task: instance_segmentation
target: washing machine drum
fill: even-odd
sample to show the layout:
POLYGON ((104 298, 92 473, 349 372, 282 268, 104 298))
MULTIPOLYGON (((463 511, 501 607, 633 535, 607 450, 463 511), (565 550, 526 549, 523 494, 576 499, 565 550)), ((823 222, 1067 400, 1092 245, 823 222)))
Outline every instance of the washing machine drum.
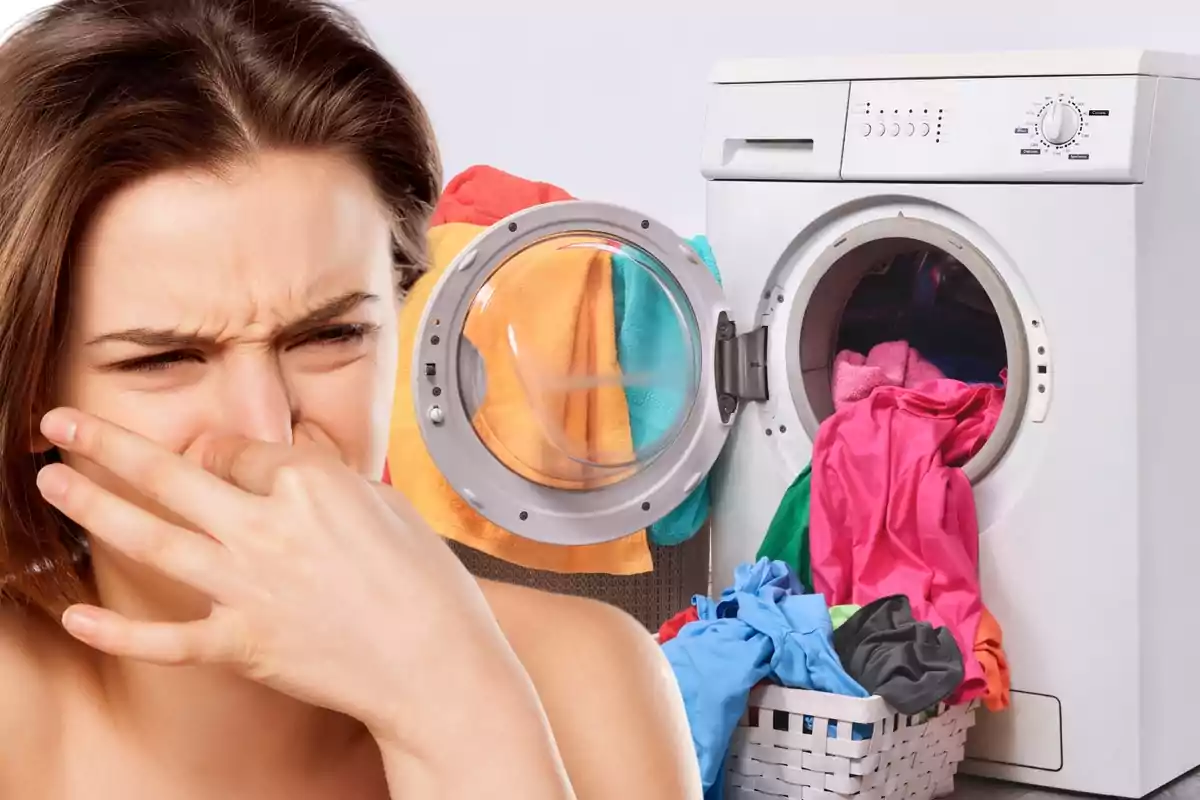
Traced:
POLYGON ((508 530, 536 540, 562 544, 585 544, 614 539, 646 526, 682 502, 711 466, 723 444, 727 429, 717 406, 713 364, 716 314, 724 307, 719 285, 693 247, 661 225, 631 211, 607 205, 572 201, 541 206, 508 218, 475 238, 445 271, 424 312, 413 369, 413 389, 423 436, 437 465, 458 493, 482 514, 508 530))
MULTIPOLYGON (((821 422, 835 412, 836 364, 843 355, 865 356, 877 346, 901 342, 912 347, 912 356, 937 373, 970 384, 1005 383, 1003 411, 985 445, 963 468, 972 481, 982 480, 999 462, 1014 438, 1024 414, 1030 386, 1031 367, 1048 374, 1046 347, 1040 347, 1036 365, 1030 363, 1028 343, 1020 310, 998 270, 970 241, 944 226, 918 218, 890 215, 858 225, 802 266, 804 271, 794 302, 801 313, 792 314, 784 337, 795 344, 787 375, 794 406, 805 430, 814 440, 821 422)), ((1036 387, 1044 405, 1049 375, 1041 374, 1036 387)), ((1036 333, 1040 324, 1035 318, 1031 324, 1036 333)))

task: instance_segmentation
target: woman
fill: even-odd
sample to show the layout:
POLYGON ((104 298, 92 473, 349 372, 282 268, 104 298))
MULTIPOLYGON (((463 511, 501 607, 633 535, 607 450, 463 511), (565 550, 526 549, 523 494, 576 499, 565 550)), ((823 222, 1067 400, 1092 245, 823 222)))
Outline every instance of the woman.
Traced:
POLYGON ((425 113, 404 82, 343 16, 313 0, 65 0, 41 13, 0 47, 0 490, 0 789, 3 798, 255 798, 681 798, 698 796, 696 768, 676 686, 653 641, 628 618, 600 604, 474 581, 393 492, 379 485, 395 374, 397 305, 421 271, 423 228, 441 183, 437 154, 425 113))

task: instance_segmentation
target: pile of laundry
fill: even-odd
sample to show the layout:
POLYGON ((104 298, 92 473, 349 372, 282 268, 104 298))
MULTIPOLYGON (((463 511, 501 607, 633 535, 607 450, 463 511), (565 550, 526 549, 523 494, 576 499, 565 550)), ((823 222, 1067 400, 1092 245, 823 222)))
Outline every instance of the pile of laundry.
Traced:
MULTIPOLYGON (((905 341, 879 343, 865 355, 843 350, 835 359, 832 384, 836 410, 819 428, 810 465, 796 477, 781 502, 753 564, 744 564, 716 603, 703 596, 663 625, 658 636, 683 693, 708 799, 720 796, 725 755, 752 688, 762 681, 856 697, 878 695, 905 715, 977 700, 996 712, 1009 704, 1009 679, 1000 626, 981 601, 978 573, 978 526, 971 484, 960 468, 981 449, 996 424, 1004 399, 1004 374, 994 383, 968 383, 947 377, 905 341)), ((854 738, 869 738, 870 725, 853 728, 854 738)))

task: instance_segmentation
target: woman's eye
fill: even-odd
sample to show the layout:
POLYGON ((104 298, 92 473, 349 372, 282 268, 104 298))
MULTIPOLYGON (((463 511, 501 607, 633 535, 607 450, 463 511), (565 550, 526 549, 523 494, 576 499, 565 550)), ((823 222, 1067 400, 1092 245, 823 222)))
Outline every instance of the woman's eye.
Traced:
POLYGON ((347 344, 360 342, 370 333, 375 330, 375 326, 364 324, 343 324, 321 329, 309 333, 298 342, 296 346, 311 345, 328 345, 347 344))
POLYGON ((199 354, 183 351, 170 351, 123 362, 117 365, 121 371, 132 372, 146 372, 164 370, 177 366, 183 363, 197 363, 204 360, 199 354))
MULTIPOLYGON (((305 335, 286 348, 290 349, 309 345, 322 346, 333 346, 359 343, 376 330, 378 326, 367 324, 340 324, 316 330, 305 335)), ((184 350, 159 353, 130 360, 113 365, 119 370, 125 372, 148 372, 165 370, 189 363, 203 363, 206 359, 202 353, 184 350)))

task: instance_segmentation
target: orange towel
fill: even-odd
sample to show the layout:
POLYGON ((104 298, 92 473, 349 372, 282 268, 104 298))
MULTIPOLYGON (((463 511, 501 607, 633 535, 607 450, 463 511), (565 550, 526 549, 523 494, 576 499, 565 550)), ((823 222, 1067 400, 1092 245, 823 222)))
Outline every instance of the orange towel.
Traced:
POLYGON ((986 687, 983 699, 984 704, 990 711, 997 712, 1008 708, 1010 701, 1010 675, 1007 660, 1003 648, 1003 638, 1002 631, 997 621, 985 607, 982 611, 974 645, 974 653, 984 670, 986 687))
MULTIPOLYGON (((618 375, 610 262, 608 254, 589 248, 567 249, 536 248, 516 255, 490 279, 485 301, 476 300, 463 330, 486 364, 487 392, 474 421, 479 435, 499 459, 511 469, 541 483, 562 486, 567 491, 597 486, 594 474, 579 470, 579 456, 607 463, 622 456, 629 458, 633 451, 624 391, 618 379, 587 391, 528 391, 530 363, 550 376, 618 375), (514 358, 508 338, 510 324, 524 347, 520 363, 514 358), (506 313, 505 305, 516 302, 537 313, 506 313)), ((411 362, 417 326, 431 292, 447 265, 484 228, 466 223, 446 223, 429 230, 431 269, 415 286, 405 304, 400 321, 400 359, 388 457, 391 483, 406 495, 429 524, 443 536, 523 567, 566 573, 635 574, 653 569, 645 530, 604 544, 581 546, 549 545, 521 538, 489 522, 462 501, 437 470, 420 437, 411 389, 411 362)))

